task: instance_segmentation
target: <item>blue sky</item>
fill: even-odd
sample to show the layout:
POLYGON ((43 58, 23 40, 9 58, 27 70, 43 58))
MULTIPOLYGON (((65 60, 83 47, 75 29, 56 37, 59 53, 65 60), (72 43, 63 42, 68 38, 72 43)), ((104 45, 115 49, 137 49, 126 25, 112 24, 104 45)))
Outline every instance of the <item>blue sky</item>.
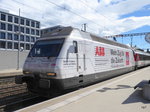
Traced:
MULTIPOLYGON (((113 35, 125 33, 133 33, 146 32, 150 32, 150 0, 54 0, 4 0, 0 0, 0 8, 8 10, 11 13, 19 15, 18 14, 19 7, 21 10, 21 16, 28 17, 37 20, 41 22, 41 26, 42 28, 54 26, 56 25, 71 26, 81 29, 83 24, 87 22, 87 31, 93 33, 97 34, 101 36, 108 35, 113 35)), ((144 37, 134 37, 133 40, 133 46, 135 43, 138 47, 143 48, 150 48, 150 44, 146 43, 144 39, 144 37)), ((130 44, 130 38, 124 38, 123 40, 124 44, 130 44)), ((117 41, 121 42, 123 41, 120 37, 117 41)))
POLYGON ((138 17, 146 16, 150 16, 150 5, 147 5, 145 6, 139 10, 132 12, 131 13, 120 16, 120 18, 125 18, 133 16, 138 17))
MULTIPOLYGON (((150 10, 150 5, 145 5, 147 6, 144 6, 141 10, 135 11, 131 13, 124 15, 120 16, 120 19, 124 18, 133 17, 131 16, 137 17, 150 16, 150 12, 149 8, 150 10)), ((135 45, 140 48, 145 49, 150 48, 150 44, 145 41, 145 37, 144 35, 142 36, 135 36, 133 37, 133 41, 132 45, 135 46, 135 45)), ((128 34, 135 33, 150 32, 150 25, 144 25, 142 26, 137 28, 126 32, 121 33, 123 34, 128 34)), ((124 44, 131 44, 131 37, 128 37, 124 38, 118 38, 117 41, 124 44)))

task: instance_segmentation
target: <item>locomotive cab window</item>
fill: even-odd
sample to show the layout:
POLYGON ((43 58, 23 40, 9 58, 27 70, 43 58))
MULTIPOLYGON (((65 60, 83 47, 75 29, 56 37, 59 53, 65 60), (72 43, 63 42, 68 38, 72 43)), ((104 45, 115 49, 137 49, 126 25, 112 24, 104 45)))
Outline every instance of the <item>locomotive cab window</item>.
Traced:
POLYGON ((74 51, 74 53, 78 53, 78 46, 77 41, 73 41, 74 51))
POLYGON ((29 54, 29 57, 58 57, 60 51, 64 42, 64 39, 54 39, 50 40, 45 40, 37 41, 33 47, 29 54))

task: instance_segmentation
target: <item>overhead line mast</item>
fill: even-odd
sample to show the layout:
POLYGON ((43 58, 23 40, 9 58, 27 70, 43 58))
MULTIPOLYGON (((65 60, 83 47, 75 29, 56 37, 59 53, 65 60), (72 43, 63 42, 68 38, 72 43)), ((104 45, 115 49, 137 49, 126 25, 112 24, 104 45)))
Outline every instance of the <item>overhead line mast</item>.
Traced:
POLYGON ((145 32, 141 33, 137 33, 125 34, 121 34, 108 36, 104 36, 104 38, 110 38, 119 37, 123 37, 136 36, 140 36, 150 34, 150 32, 145 32))
MULTIPOLYGON (((137 33, 125 34, 121 34, 108 36, 104 36, 104 38, 114 38, 115 42, 116 40, 116 38, 123 37, 121 38, 126 37, 131 37, 131 43, 130 44, 132 48, 133 44, 133 37, 136 36, 141 36, 145 35, 145 38, 147 34, 148 36, 150 33, 150 32, 144 32, 142 33, 137 33)), ((147 41, 146 38, 145 40, 147 41)), ((123 40, 122 39, 122 41, 123 41, 123 40)))

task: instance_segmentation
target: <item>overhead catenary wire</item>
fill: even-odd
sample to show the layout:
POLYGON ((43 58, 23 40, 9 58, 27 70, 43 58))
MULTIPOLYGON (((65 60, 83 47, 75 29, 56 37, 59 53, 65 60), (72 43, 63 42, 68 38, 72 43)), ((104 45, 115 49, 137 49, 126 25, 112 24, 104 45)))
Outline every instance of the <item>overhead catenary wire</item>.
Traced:
POLYGON ((101 14, 96 10, 81 0, 78 0, 87 7, 91 9, 92 10, 97 13, 97 14, 102 16, 106 19, 111 23, 115 25, 117 25, 113 22, 112 21, 112 20, 102 14, 101 14))
POLYGON ((23 3, 16 0, 11 0, 22 5, 30 8, 42 11, 42 10, 39 9, 31 6, 23 3))
MULTIPOLYGON (((42 10, 38 8, 33 7, 29 5, 23 3, 15 0, 12 0, 15 2, 19 4, 27 7, 33 9, 38 10, 42 12, 44 10, 42 10)), ((54 18, 52 21, 57 23, 58 21, 57 22, 58 16, 57 18, 53 16, 50 18, 54 18)), ((21 11, 21 13, 28 14, 28 13, 21 11)), ((41 18, 43 19, 44 17, 42 14, 41 18)), ((12 10, 12 9, 11 8, 11 10, 12 10)))
MULTIPOLYGON (((84 2, 86 1, 78 0, 87 7, 89 8, 98 14, 100 18, 102 15, 106 20, 107 18, 107 21, 110 21, 108 22, 114 25, 116 25, 116 23, 112 22, 114 21, 104 15, 100 13, 92 7, 90 6, 86 3, 84 2), (101 15, 101 16, 100 16, 100 15, 101 15)), ((121 31, 122 33, 122 31, 118 29, 118 31, 121 31)), ((109 28, 108 30, 110 30, 109 28)), ((104 28, 105 28, 105 27, 104 26, 104 28)))
MULTIPOLYGON (((64 7, 57 4, 51 1, 47 0, 46 0, 47 2, 52 4, 67 11, 83 19, 93 23, 93 24, 98 25, 96 22, 85 17, 84 17, 77 13, 66 8, 64 8, 64 7)), ((32 9, 37 9, 35 10, 44 11, 37 8, 31 6, 18 1, 14 0, 13 1, 21 5, 28 7, 32 9)), ((106 28, 104 26, 100 25, 98 26, 106 28)), ((44 17, 42 14, 42 19, 44 17)), ((55 20, 59 18, 57 18, 55 17, 55 20)), ((56 16, 56 15, 55 14, 55 16, 56 16)), ((54 16, 53 17, 54 19, 54 16)), ((53 19, 53 21, 54 21, 54 20, 53 19)), ((56 22, 57 21, 55 21, 55 22, 56 22)), ((93 31, 94 31, 94 30, 93 29, 93 31)))
MULTIPOLYGON (((89 21, 95 24, 95 25, 99 25, 99 26, 104 28, 108 30, 111 30, 107 28, 106 27, 99 24, 94 21, 82 16, 79 14, 75 12, 61 6, 51 1, 47 0, 46 1, 58 7, 68 11, 69 12, 75 15, 80 17, 81 18, 89 21)), ((34 9, 42 11, 44 11, 37 8, 31 6, 18 1, 14 0, 13 1, 24 6, 34 9)), ((44 17, 43 15, 42 18, 44 17)), ((53 17, 54 17, 54 16, 53 15, 53 17)), ((56 19, 56 18, 55 17, 55 19, 56 19)), ((94 30, 93 29, 93 31, 94 31, 94 30)))
MULTIPOLYGON (((87 20, 93 23, 94 22, 94 24, 91 24, 95 27, 90 27, 90 25, 87 25, 88 29, 88 30, 95 31, 96 31, 96 29, 101 25, 98 24, 94 21, 87 18, 81 15, 75 11, 69 9, 63 6, 61 6, 54 2, 53 6, 55 3, 56 5, 54 6, 59 5, 56 7, 58 7, 62 9, 66 10, 66 12, 70 12, 70 13, 79 17, 85 20, 87 20)), ((26 7, 28 7, 35 10, 44 11, 39 8, 34 7, 28 4, 26 4, 16 0, 12 0, 15 1, 17 3, 26 7)), ((58 23, 59 23, 59 15, 56 14, 56 15, 50 17, 50 18, 54 18, 55 19, 51 19, 53 22, 58 23)), ((63 24, 65 25, 69 25, 68 22, 64 22, 63 24)), ((77 26, 77 24, 79 24, 80 27, 82 25, 80 23, 77 23, 73 26, 77 26)), ((7 7, 7 8, 11 10, 15 10, 15 8, 13 9, 9 7, 7 7)), ((128 35, 128 34, 124 34, 123 37, 129 36, 128 35)), ((141 34, 144 35, 146 34, 144 33, 150 33, 150 32, 146 32, 141 34)), ((136 35, 136 36, 139 34, 135 34, 133 33, 130 35, 136 35)), ((27 15, 27 12, 20 11, 22 12, 20 13, 26 13, 27 15)), ((44 16, 43 16, 40 18, 45 17, 45 14, 43 14, 44 16)), ((1 7, 5 7, 7 6, 4 6, 0 5, 1 7)), ((50 0, 46 0, 44 1, 49 1, 50 3, 50 0)), ((117 38, 119 35, 115 35, 117 38)), ((140 45, 143 46, 145 46, 145 44, 140 45)), ((46 15, 47 16, 50 16, 48 15, 50 14, 46 15)), ((46 19, 49 20, 50 22, 50 19, 46 19)), ((38 16, 40 17, 41 16, 37 15, 38 16)), ((121 37, 122 35, 120 33, 121 37)), ((47 23, 49 22, 44 22, 47 23)), ((112 37, 111 35, 110 37, 112 37)), ((94 8, 93 9, 94 11, 94 8)))
POLYGON ((94 21, 82 16, 79 14, 69 9, 65 8, 64 7, 57 4, 51 1, 47 0, 46 1, 54 5, 67 11, 75 15, 80 17, 93 23, 101 27, 105 27, 104 26, 99 24, 94 21))

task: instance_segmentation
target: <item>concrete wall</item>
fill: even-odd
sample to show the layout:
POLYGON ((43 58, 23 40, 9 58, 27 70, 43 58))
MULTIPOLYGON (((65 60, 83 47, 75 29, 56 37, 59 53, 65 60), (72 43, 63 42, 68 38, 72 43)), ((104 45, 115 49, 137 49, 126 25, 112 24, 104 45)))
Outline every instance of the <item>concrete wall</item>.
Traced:
MULTIPOLYGON (((17 50, 15 51, 9 50, 11 51, 7 50, 0 50, 0 70, 6 70, 13 69, 17 69, 17 61, 18 51, 17 50)), ((30 51, 22 51, 21 53, 20 51, 19 62, 19 68, 22 69, 24 62, 29 52, 30 51)))

